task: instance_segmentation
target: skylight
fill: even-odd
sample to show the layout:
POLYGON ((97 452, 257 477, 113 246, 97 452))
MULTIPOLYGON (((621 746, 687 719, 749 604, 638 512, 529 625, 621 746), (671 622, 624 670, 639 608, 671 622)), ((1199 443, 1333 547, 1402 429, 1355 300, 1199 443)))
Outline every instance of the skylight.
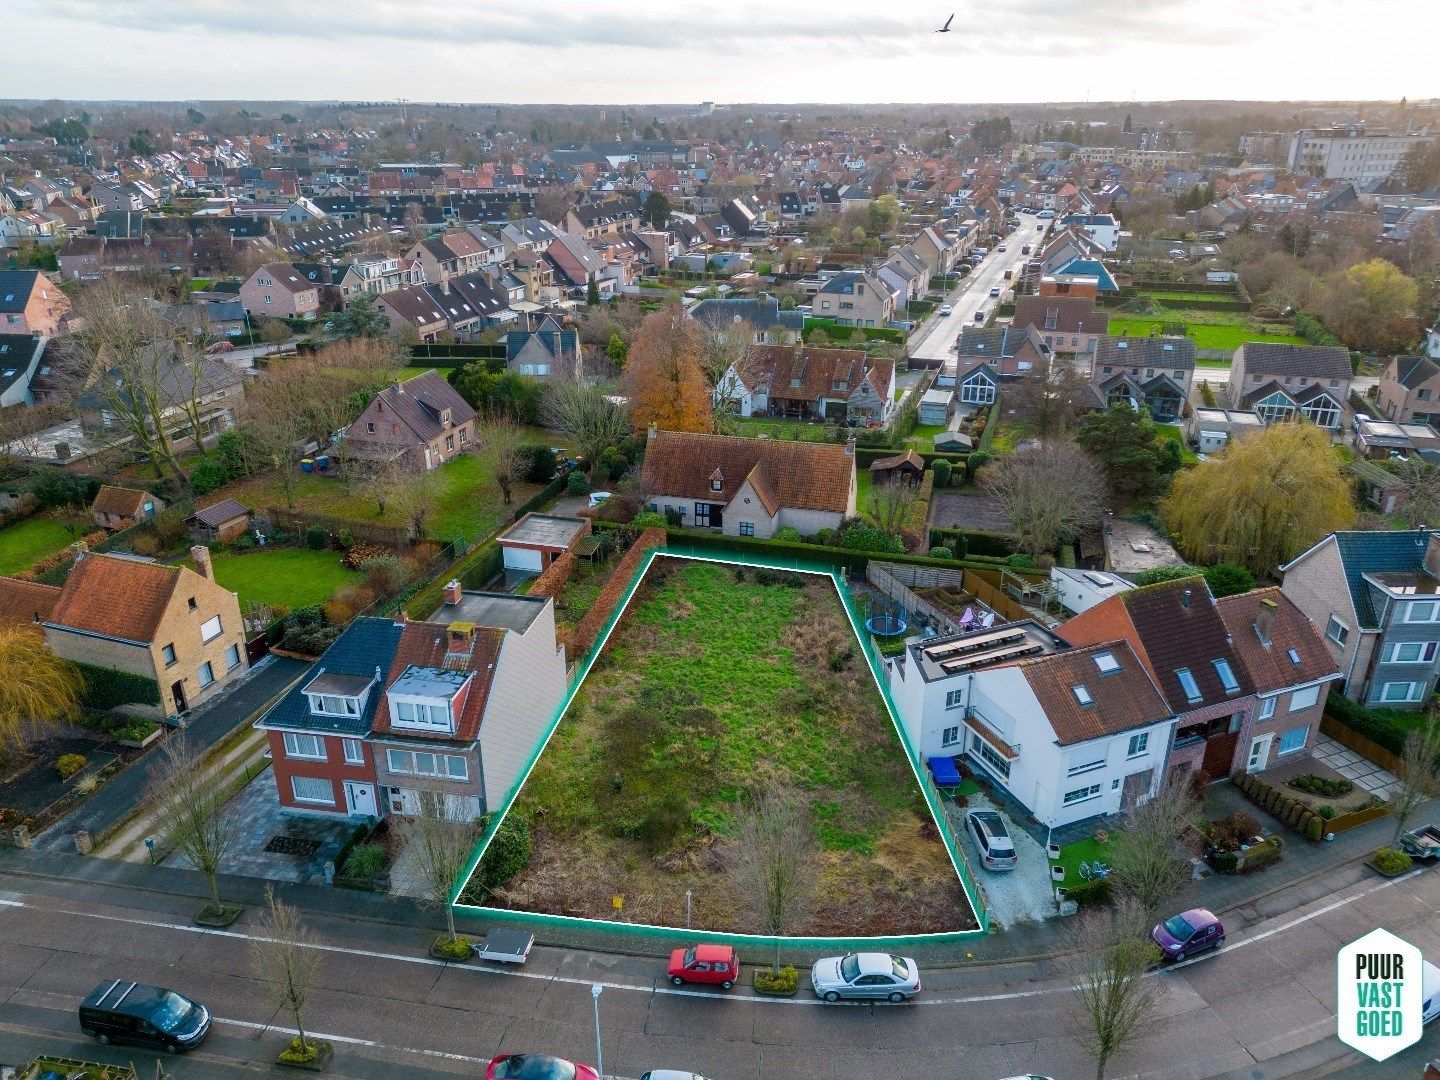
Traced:
POLYGON ((1216 659, 1213 664, 1227 693, 1234 693, 1241 689, 1227 660, 1223 659, 1216 659))
POLYGON ((1078 684, 1072 687, 1072 691, 1079 704, 1082 706, 1087 707, 1093 704, 1093 698, 1085 685, 1078 684))
POLYGON ((1190 668, 1181 668, 1176 670, 1176 675, 1189 703, 1197 703, 1202 700, 1202 696, 1190 668))
POLYGON ((1120 664, 1111 652, 1103 652, 1095 655, 1094 660, 1099 671, 1103 674, 1110 674, 1121 670, 1120 664))
POLYGON ((1287 650, 1287 655, 1294 666, 1300 666, 1301 662, 1301 658, 1297 651, 1293 648, 1287 650))

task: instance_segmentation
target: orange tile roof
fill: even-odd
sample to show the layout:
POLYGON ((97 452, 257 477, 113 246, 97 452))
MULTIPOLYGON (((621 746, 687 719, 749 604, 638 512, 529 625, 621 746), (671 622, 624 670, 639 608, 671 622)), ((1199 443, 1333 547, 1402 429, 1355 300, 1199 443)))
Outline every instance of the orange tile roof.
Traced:
MULTIPOLYGON (((405 625, 385 682, 387 689, 411 666, 473 671, 474 675, 466 687, 464 700, 454 734, 432 733, 407 728, 402 731, 406 738, 424 738, 447 742, 470 743, 478 737, 500 650, 506 631, 498 628, 469 627, 474 643, 469 655, 460 666, 447 659, 449 626, 440 623, 410 622, 405 625)), ((382 697, 376 709, 372 729, 375 734, 401 734, 402 730, 392 728, 387 695, 382 697)))
POLYGON ((48 619, 62 592, 60 587, 7 577, 0 577, 0 625, 31 624, 38 620, 42 622, 48 619))
POLYGON ((93 553, 85 555, 74 565, 47 622, 57 626, 125 640, 150 643, 183 571, 181 567, 93 553))
POLYGON ((91 506, 92 512, 109 514, 124 517, 131 517, 138 513, 144 500, 150 497, 147 493, 141 490, 118 486, 102 485, 98 491, 91 506))
POLYGON ((1017 663, 1062 745, 1069 745, 1162 721, 1173 714, 1129 643, 1119 639, 1017 663), (1108 652, 1119 665, 1119 669, 1106 675, 1097 665, 1095 657, 1108 652), (1082 705, 1073 688, 1083 685, 1093 703, 1082 705))
POLYGON ((1277 586, 1218 599, 1216 605, 1231 636, 1234 650, 1258 691, 1265 693, 1315 680, 1339 676, 1339 670, 1315 627, 1277 586), (1266 600, 1275 603, 1269 646, 1262 643, 1255 625, 1261 606, 1266 600), (1299 659, 1298 665, 1289 655, 1292 649, 1299 659))

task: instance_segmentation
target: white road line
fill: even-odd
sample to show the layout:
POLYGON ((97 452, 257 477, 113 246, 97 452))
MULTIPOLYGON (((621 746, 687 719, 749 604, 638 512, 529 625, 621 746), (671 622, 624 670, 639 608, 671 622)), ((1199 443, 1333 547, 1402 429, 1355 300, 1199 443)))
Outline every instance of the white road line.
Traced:
MULTIPOLYGON (((458 965, 428 957, 318 943, 306 946, 322 952, 453 969, 497 976, 580 986, 599 985, 606 989, 672 997, 714 999, 716 993, 696 990, 486 966, 458 965)), ((1174 971, 1226 954, 1267 939, 1392 886, 1411 880, 1424 871, 1418 868, 1402 876, 1385 881, 1226 946, 1220 953, 1194 957, 1152 970, 1151 975, 1174 971)), ((36 910, 129 925, 247 941, 267 941, 272 939, 243 932, 48 906, 40 907, 24 900, 0 899, 0 906, 36 910)), ((975 1004, 1024 999, 1072 990, 1072 984, 1065 983, 1046 987, 990 994, 912 999, 910 1005, 929 1006, 975 1004)), ((809 997, 767 998, 744 994, 727 995, 726 1000, 762 1005, 834 1006, 809 997)), ((865 1005, 869 1002, 853 1002, 840 1004, 865 1005)))

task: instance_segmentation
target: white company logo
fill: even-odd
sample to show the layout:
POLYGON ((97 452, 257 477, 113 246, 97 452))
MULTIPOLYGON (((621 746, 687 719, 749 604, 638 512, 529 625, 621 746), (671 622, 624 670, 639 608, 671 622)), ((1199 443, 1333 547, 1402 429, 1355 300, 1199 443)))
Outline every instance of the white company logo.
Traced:
POLYGON ((1422 1033, 1422 998, 1423 958, 1419 949, 1386 930, 1376 929, 1339 950, 1337 962, 1338 997, 1336 1002, 1339 1040, 1377 1061, 1382 1061, 1418 1042, 1422 1033))

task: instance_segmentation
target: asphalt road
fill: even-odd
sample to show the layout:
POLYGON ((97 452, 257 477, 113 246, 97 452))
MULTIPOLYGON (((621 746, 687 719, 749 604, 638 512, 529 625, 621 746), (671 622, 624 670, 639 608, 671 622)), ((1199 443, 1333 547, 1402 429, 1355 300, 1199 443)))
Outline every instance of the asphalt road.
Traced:
MULTIPOLYGON (((426 931, 393 924, 309 915, 306 920, 322 944, 321 987, 312 995, 306 1027, 337 1043, 332 1075, 347 1077, 476 1076, 495 1052, 541 1051, 593 1062, 592 982, 600 982, 607 1076, 632 1078, 655 1067, 695 1069, 714 1080, 810 1080, 894 1075, 951 1080, 988 1080, 1029 1072, 1065 1079, 1094 1073, 1063 1022, 1069 988, 1051 961, 925 972, 926 991, 910 1005, 822 1005, 804 992, 794 1000, 759 1000, 740 988, 730 994, 670 988, 652 960, 539 948, 523 970, 448 965, 425 958, 426 931)), ((100 1048, 77 1034, 73 1012, 79 1000, 103 978, 126 976, 174 987, 205 1002, 218 1019, 212 1037, 199 1051, 173 1064, 175 1077, 230 1077, 267 1066, 288 1034, 288 1023, 249 971, 250 914, 228 931, 201 931, 188 924, 194 899, 115 886, 12 875, 1 880, 0 931, 0 1051, 12 1058, 46 1052, 148 1063, 148 1052, 100 1048)), ((1418 872, 1392 883, 1368 878, 1297 909, 1232 933, 1224 952, 1154 974, 1166 991, 1162 1014, 1143 1043, 1111 1064, 1113 1076, 1185 1078, 1234 1074, 1252 1079, 1343 1071, 1358 1065, 1334 1037, 1335 951, 1377 925, 1385 925, 1432 955, 1440 955, 1440 873, 1418 872)), ((1440 1034, 1431 1031, 1415 1055, 1440 1052, 1440 1034)))
POLYGON ((1038 244, 1042 235, 1040 227, 1049 225, 1050 221, 1038 221, 1032 214, 1020 214, 1020 227, 992 248, 990 252, 945 300, 954 309, 949 316, 933 315, 921 330, 910 350, 911 358, 931 361, 954 358, 953 347, 961 331, 975 325, 974 316, 981 309, 988 315, 1001 300, 989 297, 990 289, 1000 288, 1003 295, 1013 283, 1004 280, 1004 272, 1009 269, 1017 280, 1025 263, 1031 257, 1022 254, 1023 245, 1038 244), (1006 252, 999 252, 998 246, 1006 246, 1006 252))

